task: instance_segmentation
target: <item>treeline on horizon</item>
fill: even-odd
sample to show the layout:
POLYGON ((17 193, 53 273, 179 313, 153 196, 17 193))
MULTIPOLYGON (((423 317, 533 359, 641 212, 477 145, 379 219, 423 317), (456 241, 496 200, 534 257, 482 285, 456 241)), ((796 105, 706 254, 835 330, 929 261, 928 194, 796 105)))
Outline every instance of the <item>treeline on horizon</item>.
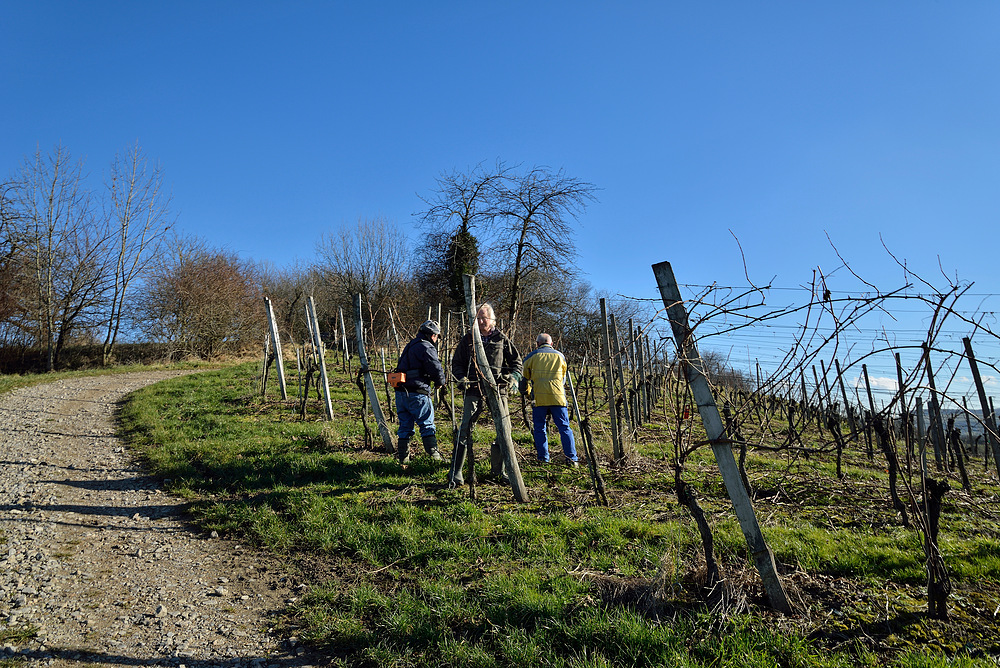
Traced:
POLYGON ((605 297, 620 320, 649 318, 642 302, 597 293, 582 277, 574 242, 578 220, 599 189, 595 185, 544 166, 528 168, 503 162, 440 174, 434 189, 421 197, 424 208, 413 216, 411 235, 386 217, 361 217, 353 224, 331 225, 316 242, 314 260, 285 266, 247 259, 180 230, 162 168, 135 143, 114 156, 98 181, 63 145, 28 155, 0 185, 0 372, 22 372, 149 359, 137 344, 148 344, 160 359, 211 358, 260 350, 266 330, 264 296, 271 300, 284 337, 296 343, 306 339, 305 302, 313 297, 325 337, 337 332, 341 310, 352 339, 354 295, 362 294, 366 328, 375 343, 384 342, 394 327, 400 338, 408 338, 428 315, 449 314, 457 332, 465 313, 462 274, 476 274, 480 302, 492 302, 503 328, 527 351, 538 332, 549 332, 566 353, 580 357, 599 348, 600 298, 605 297))

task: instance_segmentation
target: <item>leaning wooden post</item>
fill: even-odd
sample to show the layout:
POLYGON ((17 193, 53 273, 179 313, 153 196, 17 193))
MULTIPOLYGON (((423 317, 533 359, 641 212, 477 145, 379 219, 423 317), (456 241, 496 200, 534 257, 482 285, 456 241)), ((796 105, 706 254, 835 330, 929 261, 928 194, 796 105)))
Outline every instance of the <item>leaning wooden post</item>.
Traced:
POLYGON ((987 398, 969 336, 965 337, 963 342, 981 404, 984 421, 984 430, 986 434, 986 445, 991 448, 998 476, 1000 478, 1000 440, 997 435, 997 427, 991 407, 987 398))
POLYGON ((614 376, 606 302, 605 298, 600 298, 600 305, 602 324, 602 351, 605 361, 605 388, 610 414, 612 436, 613 456, 616 461, 624 460, 624 450, 622 445, 615 401, 615 391, 614 376))
POLYGON ((343 309, 338 306, 339 319, 340 323, 341 341, 343 356, 343 372, 348 374, 348 363, 349 353, 343 309))
MULTIPOLYGON (((317 355, 323 392, 325 413, 328 421, 333 419, 333 412, 325 360, 325 354, 321 338, 314 298, 311 295, 308 299, 308 308, 311 314, 313 328, 312 335, 314 348, 317 355)), ((305 404, 305 399, 303 399, 303 408, 305 404)))
POLYGON ((274 350, 277 366, 279 384, 282 400, 288 400, 281 344, 276 320, 274 314, 271 300, 265 296, 266 311, 268 319, 270 335, 274 346, 274 350))
POLYGON ((751 500, 744 486, 730 444, 725 438, 723 423, 708 381, 703 372, 703 367, 675 277, 669 262, 663 262, 652 266, 678 349, 678 355, 699 410, 710 443, 736 514, 772 607, 782 613, 792 613, 791 605, 778 575, 774 557, 764 538, 751 500))
MULTIPOLYGON (((509 412, 506 408, 506 402, 501 401, 499 390, 487 357, 478 327, 472 325, 471 329, 475 358, 480 378, 480 387, 489 406, 493 417, 498 442, 503 452, 509 481, 516 500, 520 502, 529 502, 528 494, 519 467, 513 443, 509 412)), ((464 281, 466 308, 471 324, 476 322, 475 276, 468 274, 463 274, 464 281)))
POLYGON ((373 413, 377 427, 387 452, 395 453, 396 449, 390 432, 387 426, 379 401, 372 378, 364 345, 363 332, 364 327, 360 293, 355 295, 354 300, 355 321, 357 344, 359 359, 359 367, 362 374, 369 405, 373 413))

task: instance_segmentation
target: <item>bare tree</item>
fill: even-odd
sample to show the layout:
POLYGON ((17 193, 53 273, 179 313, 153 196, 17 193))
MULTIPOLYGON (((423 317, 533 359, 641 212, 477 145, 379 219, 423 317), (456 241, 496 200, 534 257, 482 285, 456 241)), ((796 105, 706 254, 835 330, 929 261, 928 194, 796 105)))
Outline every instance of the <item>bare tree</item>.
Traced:
POLYGON ((19 242, 24 249, 32 278, 31 310, 34 315, 36 339, 46 350, 46 370, 54 370, 61 349, 69 335, 99 303, 103 289, 106 231, 92 213, 89 193, 83 186, 83 162, 73 162, 67 149, 57 146, 49 155, 42 155, 40 150, 24 164, 18 196, 18 206, 21 212, 19 242))
POLYGON ((493 232, 491 224, 500 213, 504 182, 512 170, 501 161, 497 161, 491 170, 481 163, 467 173, 453 171, 437 178, 437 187, 429 198, 422 198, 429 208, 418 214, 421 225, 429 229, 421 249, 427 268, 423 273, 425 290, 446 285, 453 306, 464 305, 463 274, 479 274, 479 243, 474 231, 481 230, 485 235, 493 232))
POLYGON ((393 302, 393 298, 403 286, 410 284, 410 252, 406 237, 396 225, 384 217, 360 218, 354 226, 343 225, 337 232, 324 235, 317 245, 318 262, 317 268, 322 276, 334 289, 334 298, 337 304, 346 310, 352 307, 354 295, 361 294, 364 300, 376 314, 384 312, 385 307, 393 302))
POLYGON ((11 340, 10 334, 21 329, 15 322, 19 309, 19 292, 23 282, 23 273, 19 257, 19 246, 17 238, 17 224, 19 220, 19 213, 15 199, 18 186, 14 181, 0 183, 0 343, 5 344, 11 340))
POLYGON ((170 226, 169 211, 170 196, 163 191, 163 180, 161 166, 155 164, 151 165, 137 142, 114 157, 107 182, 108 208, 107 215, 112 231, 108 252, 114 256, 109 290, 110 294, 103 348, 103 362, 106 366, 112 358, 127 299, 134 282, 146 269, 156 253, 159 243, 170 226))
POLYGON ((516 321, 520 306, 522 286, 533 272, 560 272, 573 273, 576 253, 572 223, 585 209, 588 202, 595 201, 596 185, 566 175, 562 169, 554 173, 546 167, 535 167, 525 174, 506 179, 495 241, 492 250, 505 259, 513 275, 508 308, 508 316, 512 324, 516 321))

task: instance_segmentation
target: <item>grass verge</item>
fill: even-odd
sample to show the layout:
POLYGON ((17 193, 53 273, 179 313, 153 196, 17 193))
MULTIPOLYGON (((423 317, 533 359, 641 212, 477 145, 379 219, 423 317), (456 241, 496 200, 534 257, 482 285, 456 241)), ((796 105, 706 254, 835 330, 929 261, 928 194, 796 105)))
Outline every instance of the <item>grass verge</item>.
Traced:
MULTIPOLYGON (((971 496, 956 493, 943 511, 941 541, 954 586, 951 621, 929 620, 923 613, 920 540, 894 518, 879 466, 854 452, 850 470, 864 472, 839 481, 826 462, 809 465, 754 452, 749 467, 762 523, 796 607, 796 615, 784 618, 768 611, 709 451, 694 454, 686 472, 714 526, 717 553, 738 596, 727 613, 705 611, 698 590, 703 563, 696 529, 673 495, 673 472, 659 436, 640 442, 638 455, 626 466, 605 470, 613 506, 596 506, 585 470, 534 463, 530 435, 522 426, 514 433, 531 502, 517 505, 506 487, 482 483, 473 502, 465 490, 448 490, 444 484, 447 465, 419 455, 404 473, 389 456, 366 447, 357 388, 345 377, 333 374, 335 422, 320 422, 318 401, 311 401, 306 420, 299 420, 292 402, 255 396, 255 365, 250 364, 158 383, 135 394, 122 411, 121 426, 133 446, 173 490, 191 499, 195 520, 205 528, 251 542, 281 555, 309 580, 310 592, 288 614, 299 633, 338 664, 356 666, 639 666, 668 665, 895 666, 995 665, 1000 646, 993 607, 1000 592, 1000 523, 988 500, 997 498, 997 487, 983 484, 971 496)), ((484 422, 475 432, 480 475, 487 473, 490 426, 484 422)), ((448 417, 438 413, 439 442, 451 442, 448 417)))

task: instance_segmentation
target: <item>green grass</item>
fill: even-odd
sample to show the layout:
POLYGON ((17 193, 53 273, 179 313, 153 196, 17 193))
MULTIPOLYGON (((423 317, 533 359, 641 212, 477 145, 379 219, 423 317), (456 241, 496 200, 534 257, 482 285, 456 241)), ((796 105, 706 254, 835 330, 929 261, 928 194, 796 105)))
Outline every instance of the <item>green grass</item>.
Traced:
MULTIPOLYGON (((712 666, 994 665, 970 654, 1000 652, 998 635, 981 632, 989 601, 1000 592, 1000 527, 991 510, 974 514, 979 506, 945 505, 941 544, 956 590, 952 625, 922 617, 923 558, 918 534, 900 526, 888 502, 882 470, 855 451, 845 464, 846 480, 836 480, 830 459, 788 462, 783 456, 752 455, 749 470, 763 529, 800 607, 797 616, 779 619, 761 605, 751 560, 709 450, 701 449, 689 459, 685 477, 698 494, 714 528, 717 556, 748 602, 735 614, 708 614, 697 591, 701 548, 697 530, 676 500, 663 425, 647 430, 636 467, 604 471, 612 501, 610 509, 594 504, 585 470, 534 464, 530 435, 515 417, 515 442, 527 458, 522 468, 532 501, 515 504, 508 488, 481 483, 477 500, 443 486, 447 465, 418 455, 404 473, 388 455, 364 447, 359 393, 349 379, 333 373, 334 423, 321 422, 318 401, 311 399, 307 419, 299 420, 293 403, 255 395, 255 363, 163 382, 135 393, 121 413, 121 428, 152 470, 192 501, 192 513, 201 525, 296 559, 324 561, 344 576, 315 578, 309 594, 289 612, 301 635, 342 664, 356 666, 651 666, 655 665, 712 666)), ((484 421, 475 431, 478 471, 485 475, 492 426, 484 421)), ((450 419, 438 412, 439 440, 446 450, 451 440, 450 419)))
POLYGON ((0 630, 0 644, 17 644, 26 642, 35 638, 38 634, 39 628, 35 626, 22 626, 18 627, 7 627, 0 630))

